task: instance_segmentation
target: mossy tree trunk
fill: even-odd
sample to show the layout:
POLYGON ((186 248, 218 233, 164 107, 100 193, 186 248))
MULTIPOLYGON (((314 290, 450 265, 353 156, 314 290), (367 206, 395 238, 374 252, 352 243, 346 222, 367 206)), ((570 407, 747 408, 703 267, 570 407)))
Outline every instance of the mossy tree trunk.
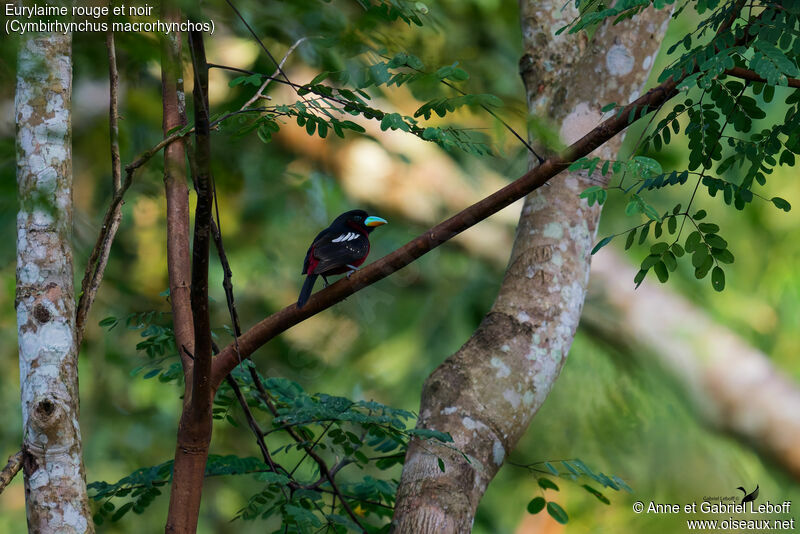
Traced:
POLYGON ((77 355, 71 238, 72 230, 71 87, 72 81, 71 34, 30 34, 22 38, 19 50, 15 108, 17 129, 17 173, 19 208, 17 219, 17 282, 16 293, 23 430, 23 464, 29 532, 37 533, 85 533, 95 531, 88 505, 79 421, 77 355))

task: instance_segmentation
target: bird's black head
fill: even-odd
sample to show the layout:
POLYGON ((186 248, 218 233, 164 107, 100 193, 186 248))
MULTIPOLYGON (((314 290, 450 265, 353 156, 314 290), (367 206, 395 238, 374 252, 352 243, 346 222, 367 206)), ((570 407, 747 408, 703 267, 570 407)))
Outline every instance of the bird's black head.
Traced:
POLYGON ((331 225, 332 227, 347 226, 363 230, 369 233, 377 227, 387 223, 387 220, 374 216, 370 216, 365 210, 351 210, 340 215, 335 219, 331 225))

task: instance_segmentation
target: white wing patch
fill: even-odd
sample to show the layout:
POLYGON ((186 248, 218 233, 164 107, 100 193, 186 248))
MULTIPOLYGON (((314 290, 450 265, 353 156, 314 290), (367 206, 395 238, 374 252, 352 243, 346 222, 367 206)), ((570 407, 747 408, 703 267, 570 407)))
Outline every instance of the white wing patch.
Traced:
POLYGON ((350 241, 358 238, 360 234, 349 232, 347 234, 343 234, 332 240, 332 242, 339 242, 350 241))

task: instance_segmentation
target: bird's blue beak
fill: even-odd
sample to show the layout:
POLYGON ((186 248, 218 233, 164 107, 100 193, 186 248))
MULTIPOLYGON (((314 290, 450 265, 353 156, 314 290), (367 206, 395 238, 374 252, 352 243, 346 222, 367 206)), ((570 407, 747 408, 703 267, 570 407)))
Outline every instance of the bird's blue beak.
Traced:
POLYGON ((374 216, 368 216, 364 222, 365 226, 370 227, 375 227, 387 224, 386 220, 382 218, 374 216))

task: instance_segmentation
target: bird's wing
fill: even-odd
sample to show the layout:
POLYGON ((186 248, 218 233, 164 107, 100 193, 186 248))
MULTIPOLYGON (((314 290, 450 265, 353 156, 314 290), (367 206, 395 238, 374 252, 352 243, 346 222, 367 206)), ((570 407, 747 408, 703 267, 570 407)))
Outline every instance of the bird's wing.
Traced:
POLYGON ((354 230, 349 230, 327 234, 313 244, 313 256, 319 261, 313 269, 314 274, 324 274, 329 271, 359 262, 368 254, 370 247, 368 237, 354 230))
POLYGON ((301 274, 308 274, 309 265, 312 261, 312 251, 319 242, 323 241, 329 229, 327 228, 318 233, 308 250, 304 260, 303 269, 301 274))

